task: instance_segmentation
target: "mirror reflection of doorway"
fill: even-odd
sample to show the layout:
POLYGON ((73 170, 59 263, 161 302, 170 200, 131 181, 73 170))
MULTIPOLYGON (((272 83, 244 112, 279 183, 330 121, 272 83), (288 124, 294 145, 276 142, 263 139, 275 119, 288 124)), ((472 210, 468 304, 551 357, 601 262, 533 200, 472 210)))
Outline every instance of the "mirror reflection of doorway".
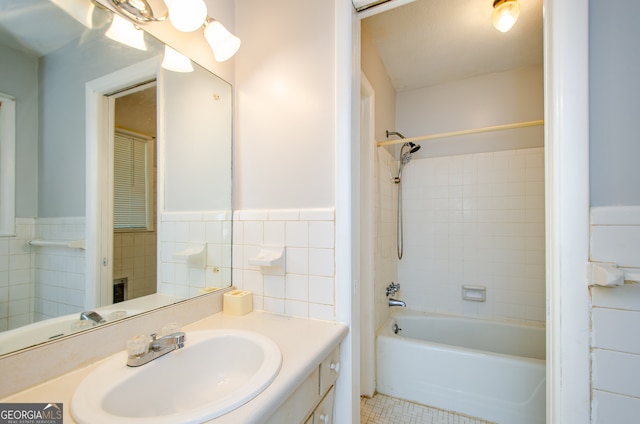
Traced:
POLYGON ((157 133, 156 110, 156 85, 155 81, 123 91, 114 95, 113 174, 113 251, 112 255, 113 299, 114 303, 156 293, 157 268, 157 182, 156 137, 157 133))

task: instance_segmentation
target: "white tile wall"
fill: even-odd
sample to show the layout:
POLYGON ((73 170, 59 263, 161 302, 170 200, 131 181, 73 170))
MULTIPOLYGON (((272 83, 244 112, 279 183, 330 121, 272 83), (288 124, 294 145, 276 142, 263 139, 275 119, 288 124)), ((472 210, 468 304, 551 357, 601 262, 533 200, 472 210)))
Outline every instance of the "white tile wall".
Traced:
POLYGON ((525 149, 412 160, 403 170, 402 186, 404 202, 404 256, 398 266, 398 279, 402 288, 398 297, 408 302, 408 308, 484 317, 541 322, 545 321, 544 161, 543 148, 525 149), (486 286, 487 302, 463 301, 461 293, 463 284, 486 286))
POLYGON ((327 320, 335 320, 335 228, 334 209, 279 210, 260 210, 234 211, 233 238, 233 283, 237 288, 252 291, 254 308, 287 315, 327 320), (258 266, 249 265, 248 259, 257 255, 262 245, 285 247, 285 266, 284 275, 264 274, 258 266))
POLYGON ((231 280, 231 245, 232 241, 230 212, 224 211, 209 211, 211 212, 164 213, 160 215, 161 237, 160 279, 157 292, 183 298, 195 296, 203 289, 207 287, 225 287, 229 285, 231 280), (189 266, 183 259, 176 259, 173 255, 187 249, 191 244, 206 245, 207 256, 205 269, 189 266))
MULTIPOLYGON (((85 251, 81 249, 72 249, 60 247, 31 247, 30 251, 34 258, 34 317, 35 321, 83 311, 85 303, 85 251)), ((37 218, 35 233, 37 238, 56 240, 85 240, 85 217, 67 217, 65 218, 37 218)))
MULTIPOLYGON (((633 334, 640 324, 640 285, 630 283, 615 288, 591 287, 592 303, 592 419, 593 423, 626 422, 640 413, 640 389, 636 378, 640 373, 640 342, 633 334)), ((592 261, 614 262, 630 271, 640 272, 640 207, 593 207, 591 213, 591 232, 590 257, 592 261)))
POLYGON ((14 328, 33 322, 33 284, 32 259, 29 249, 24 243, 33 237, 35 229, 34 219, 16 218, 16 237, 0 237, 0 331, 14 328))

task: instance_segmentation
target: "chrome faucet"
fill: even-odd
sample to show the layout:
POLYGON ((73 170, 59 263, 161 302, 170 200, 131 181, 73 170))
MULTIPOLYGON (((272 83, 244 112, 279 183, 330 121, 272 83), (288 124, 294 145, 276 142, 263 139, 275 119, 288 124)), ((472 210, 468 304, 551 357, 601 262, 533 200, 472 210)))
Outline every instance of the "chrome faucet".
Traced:
POLYGON ((391 282, 391 283, 386 289, 386 296, 395 295, 400 289, 400 285, 399 283, 391 282))
POLYGON ((391 298, 389 298, 388 301, 388 306, 390 307, 395 306, 406 307, 406 303, 404 301, 398 300, 391 298))
POLYGON ((80 320, 89 320, 94 322, 94 325, 106 323, 106 320, 100 316, 97 312, 93 311, 85 311, 80 314, 80 320))
POLYGON ((135 336, 129 340, 128 345, 129 355, 127 361, 127 365, 131 367, 135 367, 143 365, 172 351, 184 347, 186 336, 184 332, 180 331, 157 338, 157 334, 151 334, 151 339, 149 342, 147 336, 135 336))

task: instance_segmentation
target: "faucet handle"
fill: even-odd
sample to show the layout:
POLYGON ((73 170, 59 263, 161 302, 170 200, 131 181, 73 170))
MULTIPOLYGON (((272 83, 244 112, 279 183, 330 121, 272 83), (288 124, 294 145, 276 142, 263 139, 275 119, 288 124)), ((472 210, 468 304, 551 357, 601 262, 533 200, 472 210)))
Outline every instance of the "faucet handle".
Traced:
POLYGON ((130 337, 127 341, 127 348, 129 356, 139 356, 146 353, 149 349, 150 337, 146 335, 137 335, 130 337))
POLYGON ((165 325, 161 328, 160 335, 161 337, 164 336, 176 333, 177 332, 181 331, 181 329, 180 325, 176 322, 170 322, 165 325))

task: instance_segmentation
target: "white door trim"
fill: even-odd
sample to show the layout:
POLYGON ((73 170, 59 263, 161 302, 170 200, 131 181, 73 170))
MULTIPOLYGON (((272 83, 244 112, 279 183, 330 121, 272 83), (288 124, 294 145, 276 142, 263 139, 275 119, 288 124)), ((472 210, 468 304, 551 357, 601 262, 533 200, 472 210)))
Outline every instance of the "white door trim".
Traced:
POLYGON ((361 395, 371 397, 375 394, 376 385, 374 297, 375 282, 374 267, 374 234, 375 210, 374 189, 375 119, 375 91, 365 75, 361 71, 360 82, 361 93, 360 104, 360 220, 360 252, 361 256, 360 267, 360 323, 361 327, 360 340, 361 347, 360 378, 360 386, 361 395))
POLYGON ((590 357, 589 353, 590 299, 586 283, 586 269, 589 247, 589 100, 588 59, 589 43, 588 16, 588 0, 544 0, 545 54, 545 100, 546 210, 547 310, 547 423, 590 423, 590 357))
POLYGON ((85 303, 88 308, 112 304, 112 269, 110 265, 112 260, 113 242, 112 235, 113 231, 112 190, 110 186, 111 176, 112 151, 109 147, 113 142, 109 130, 109 113, 108 94, 124 89, 140 82, 156 78, 161 62, 159 57, 155 57, 117 71, 86 83, 85 89, 86 109, 86 273, 87 281, 95 281, 97 284, 87 284, 85 303), (104 267, 103 260, 108 266, 104 267))

